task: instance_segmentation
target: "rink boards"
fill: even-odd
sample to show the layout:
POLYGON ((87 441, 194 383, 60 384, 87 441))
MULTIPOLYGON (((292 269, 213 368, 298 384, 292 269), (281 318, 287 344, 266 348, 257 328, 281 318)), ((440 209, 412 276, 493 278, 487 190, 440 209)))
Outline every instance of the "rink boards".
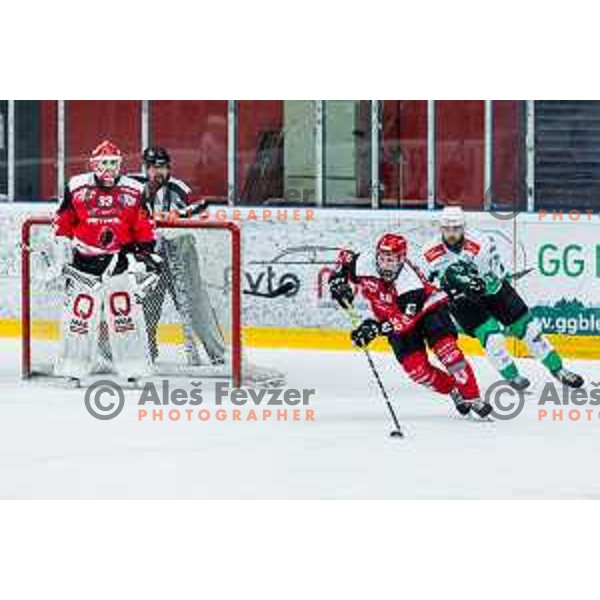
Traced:
MULTIPOLYGON (((211 209, 211 218, 237 220, 242 228, 243 287, 258 294, 270 291, 289 281, 294 286, 287 296, 271 299, 247 295, 243 299, 244 345, 249 346, 339 350, 351 348, 348 339, 348 323, 328 297, 326 282, 339 248, 351 248, 364 253, 369 252, 378 236, 387 231, 396 231, 406 235, 410 243, 409 253, 415 262, 421 262, 419 248, 437 234, 437 212, 415 211, 311 210, 269 207, 267 215, 262 209, 211 209)), ((493 237, 508 270, 516 275, 516 286, 564 356, 600 359, 600 244, 597 240, 600 220, 597 214, 523 215, 505 221, 486 213, 468 213, 468 225, 475 233, 493 237)), ((20 336, 20 224, 26 216, 50 213, 50 205, 17 204, 0 206, 0 212, 5 228, 0 244, 0 337, 20 336)), ((41 320, 32 324, 34 338, 51 340, 58 338, 58 323, 41 320)), ((176 341, 181 335, 178 325, 166 323, 159 334, 164 341, 176 341)), ((464 336, 460 342, 469 353, 480 353, 478 345, 464 336)), ((515 354, 525 355, 523 348, 513 344, 515 354)), ((381 339, 375 349, 386 350, 385 341, 381 339)), ((227 280, 227 271, 223 268, 223 286, 227 280)))

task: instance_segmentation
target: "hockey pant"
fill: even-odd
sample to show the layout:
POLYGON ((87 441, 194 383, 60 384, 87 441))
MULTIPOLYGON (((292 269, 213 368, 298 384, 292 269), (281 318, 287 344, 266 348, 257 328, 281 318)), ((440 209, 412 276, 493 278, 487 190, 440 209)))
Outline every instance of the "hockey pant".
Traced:
POLYGON ((464 299, 452 302, 451 307, 453 315, 466 332, 479 340, 494 368, 506 379, 512 379, 518 374, 518 370, 506 347, 505 335, 511 335, 524 342, 533 356, 552 372, 562 368, 562 361, 542 331, 539 321, 534 319, 522 298, 508 282, 504 281, 500 289, 496 294, 484 297, 480 300, 464 299))
POLYGON ((474 400, 480 397, 479 388, 473 370, 457 344, 457 333, 447 308, 443 306, 422 317, 413 330, 404 334, 391 334, 388 339, 398 361, 403 369, 412 380, 441 394, 448 394, 453 388, 457 388, 465 400, 474 400), (445 368, 441 369, 431 363, 427 354, 426 343, 445 368))

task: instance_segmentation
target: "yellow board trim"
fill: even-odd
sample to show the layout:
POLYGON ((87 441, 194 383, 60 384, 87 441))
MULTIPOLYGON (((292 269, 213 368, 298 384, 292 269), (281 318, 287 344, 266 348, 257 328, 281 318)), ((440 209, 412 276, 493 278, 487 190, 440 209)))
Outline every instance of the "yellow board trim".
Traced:
MULTIPOLYGON (((273 348, 282 347, 295 349, 348 350, 354 349, 349 340, 348 331, 342 330, 311 328, 286 328, 250 327, 244 329, 244 341, 247 346, 261 348, 273 348)), ((600 336, 580 336, 557 334, 549 334, 547 337, 561 356, 568 358, 600 359, 600 336)), ((459 337, 459 345, 466 355, 483 356, 484 352, 478 340, 462 334, 459 337)), ((530 356, 524 343, 519 340, 509 338, 507 344, 508 349, 515 357, 526 357, 530 356)), ((368 347, 374 351, 385 352, 390 350, 389 346, 384 338, 380 338, 368 347)))
MULTIPOLYGON (((353 350, 347 330, 312 328, 292 328, 246 327, 243 331, 244 346, 259 348, 279 348, 317 350, 353 350)), ((548 338, 562 357, 569 358, 596 359, 600 358, 600 336, 578 336, 562 334, 549 334, 548 338)), ((32 322, 32 339, 51 341, 59 339, 59 327, 56 321, 37 320, 32 322)), ((183 336, 181 326, 177 324, 162 324, 159 328, 159 342, 166 344, 183 344, 183 336)), ((22 329, 20 319, 0 319, 0 337, 20 338, 22 329)), ((467 355, 483 355, 483 351, 478 341, 467 336, 461 335, 459 341, 461 347, 467 355)), ((520 340, 509 339, 508 347, 512 354, 519 357, 529 356, 525 346, 520 340)), ((369 347, 374 351, 385 352, 390 350, 385 338, 380 338, 369 347)))

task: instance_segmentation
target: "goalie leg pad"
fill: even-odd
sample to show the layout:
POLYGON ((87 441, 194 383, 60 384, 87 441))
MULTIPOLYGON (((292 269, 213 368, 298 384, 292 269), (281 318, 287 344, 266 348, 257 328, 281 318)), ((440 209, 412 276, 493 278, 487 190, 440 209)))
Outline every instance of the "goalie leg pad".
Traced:
POLYGON ((193 244, 185 239, 172 241, 168 249, 169 263, 174 275, 172 292, 174 301, 183 321, 186 338, 191 338, 195 335, 202 343, 210 359, 214 361, 223 359, 226 347, 204 280, 200 272, 199 259, 197 252, 193 244))
POLYGON ((151 373, 146 330, 142 307, 135 296, 135 284, 132 276, 126 272, 112 277, 106 282, 104 304, 114 365, 118 373, 124 377, 131 378, 143 377, 151 373))
POLYGON ((61 321, 61 338, 59 355, 54 368, 55 375, 80 378, 87 375, 91 372, 94 354, 97 343, 98 329, 100 320, 102 300, 101 296, 97 291, 74 279, 69 279, 67 297, 63 309, 61 321))

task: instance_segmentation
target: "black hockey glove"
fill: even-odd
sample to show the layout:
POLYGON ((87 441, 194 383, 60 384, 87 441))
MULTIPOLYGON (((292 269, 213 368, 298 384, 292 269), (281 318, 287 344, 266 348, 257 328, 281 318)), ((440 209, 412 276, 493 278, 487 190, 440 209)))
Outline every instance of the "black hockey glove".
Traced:
POLYGON ((472 263, 465 261, 460 261, 449 266, 441 279, 440 283, 443 290, 453 299, 461 296, 465 296, 474 299, 481 297, 485 291, 485 281, 480 277, 476 267, 472 263))
POLYGON ((342 273, 334 273, 329 282, 329 288, 332 299, 338 303, 344 309, 348 308, 353 305, 354 295, 352 288, 342 273))
POLYGON ((479 297, 485 294, 486 289, 486 285, 484 280, 478 276, 470 281, 467 287, 466 294, 470 297, 479 297))
POLYGON ((163 261, 159 254, 155 252, 155 242, 137 242, 123 246, 122 253, 124 254, 133 255, 133 258, 139 263, 144 266, 147 273, 152 274, 159 274, 162 269, 162 265, 163 261))
POLYGON ((365 320, 355 329, 351 333, 351 340, 354 345, 360 348, 365 348, 376 338, 382 333, 380 322, 370 318, 365 320))

